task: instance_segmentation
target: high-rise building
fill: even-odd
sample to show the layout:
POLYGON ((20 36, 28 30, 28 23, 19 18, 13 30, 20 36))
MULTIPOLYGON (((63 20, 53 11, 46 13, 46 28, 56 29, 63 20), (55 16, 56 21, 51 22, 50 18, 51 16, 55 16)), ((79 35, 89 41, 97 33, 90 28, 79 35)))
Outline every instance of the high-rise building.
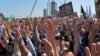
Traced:
POLYGON ((51 16, 50 10, 51 12, 50 7, 51 9, 50 4, 50 0, 48 0, 47 5, 47 17, 50 16, 51 16))
POLYGON ((47 15, 47 9, 45 9, 47 8, 43 9, 43 15, 46 19, 47 15))
POLYGON ((57 11, 57 3, 53 0, 52 0, 51 5, 51 16, 55 17, 54 16, 56 15, 57 11))

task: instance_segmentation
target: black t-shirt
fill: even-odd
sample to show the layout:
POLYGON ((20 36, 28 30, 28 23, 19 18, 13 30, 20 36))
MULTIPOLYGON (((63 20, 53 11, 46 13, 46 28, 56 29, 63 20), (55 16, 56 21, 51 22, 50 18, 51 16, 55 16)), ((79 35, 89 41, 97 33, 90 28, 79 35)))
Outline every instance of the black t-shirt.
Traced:
POLYGON ((89 36, 89 32, 85 32, 85 34, 83 36, 82 43, 84 47, 88 46, 89 41, 88 36, 89 36))

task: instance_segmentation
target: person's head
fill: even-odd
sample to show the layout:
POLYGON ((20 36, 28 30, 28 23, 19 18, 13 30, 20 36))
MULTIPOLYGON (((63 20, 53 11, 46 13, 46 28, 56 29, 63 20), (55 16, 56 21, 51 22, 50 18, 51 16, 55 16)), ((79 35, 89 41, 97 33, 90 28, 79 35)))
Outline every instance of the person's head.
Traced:
POLYGON ((10 42, 11 43, 8 43, 7 49, 9 54, 13 54, 14 50, 14 44, 10 42))
POLYGON ((60 46, 65 46, 65 41, 64 40, 60 40, 59 43, 60 46))
POLYGON ((75 56, 74 53, 68 50, 64 50, 64 53, 63 51, 62 56, 75 56))
POLYGON ((81 31, 80 33, 83 37, 85 33, 85 28, 81 28, 81 31))
POLYGON ((69 50, 70 44, 70 43, 65 41, 65 45, 69 50))
POLYGON ((69 43, 70 42, 67 42, 63 40, 58 42, 60 43, 59 44, 60 50, 69 50, 69 46, 70 48, 69 43))

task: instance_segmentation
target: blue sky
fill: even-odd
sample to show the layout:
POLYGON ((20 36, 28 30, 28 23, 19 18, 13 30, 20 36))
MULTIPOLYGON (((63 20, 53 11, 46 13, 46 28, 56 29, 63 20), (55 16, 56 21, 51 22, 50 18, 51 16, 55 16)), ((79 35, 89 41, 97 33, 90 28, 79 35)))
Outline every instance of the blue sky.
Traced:
MULTIPOLYGON (((29 16, 32 9, 33 5, 35 1, 36 0, 0 0, 0 11, 2 14, 3 12, 5 16, 9 17, 11 15, 19 18, 28 17, 29 16)), ((90 5, 91 6, 91 10, 94 15, 95 13, 95 11, 94 0, 66 0, 66 3, 70 1, 72 1, 73 5, 74 11, 78 12, 79 15, 80 13, 80 9, 81 3, 83 7, 86 11, 86 5, 89 6, 90 5)), ((35 8, 33 12, 32 17, 36 17, 43 16, 43 9, 47 7, 47 1, 49 0, 38 0, 35 8)), ((54 0, 58 3, 57 4, 58 7, 64 3, 64 0, 54 0)))

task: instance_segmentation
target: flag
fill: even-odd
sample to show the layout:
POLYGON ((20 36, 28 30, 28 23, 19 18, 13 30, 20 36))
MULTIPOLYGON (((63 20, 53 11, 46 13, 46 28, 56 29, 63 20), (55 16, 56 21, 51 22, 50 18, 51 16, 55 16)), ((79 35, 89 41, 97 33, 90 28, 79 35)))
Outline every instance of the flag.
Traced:
POLYGON ((81 13, 83 14, 84 18, 86 18, 86 14, 81 4, 81 13))
POLYGON ((12 22, 13 21, 13 17, 11 15, 7 20, 8 22, 12 22))
POLYGON ((89 7, 89 18, 92 18, 92 14, 90 4, 89 7))

